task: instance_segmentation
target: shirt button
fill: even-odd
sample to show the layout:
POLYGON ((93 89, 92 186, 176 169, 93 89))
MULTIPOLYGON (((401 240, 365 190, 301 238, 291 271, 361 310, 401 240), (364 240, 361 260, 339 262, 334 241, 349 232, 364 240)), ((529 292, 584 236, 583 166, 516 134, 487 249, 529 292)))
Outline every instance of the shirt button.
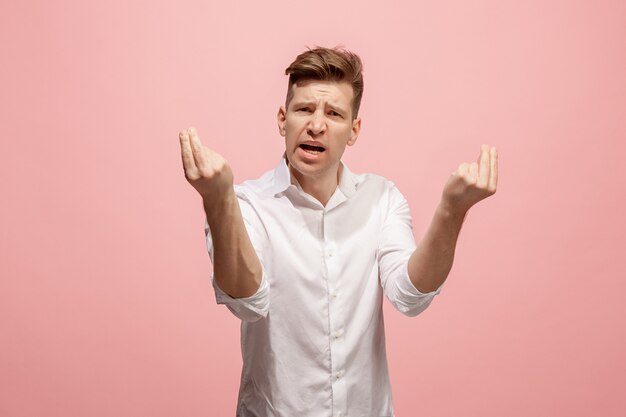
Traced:
POLYGON ((336 374, 336 379, 340 379, 343 375, 343 371, 338 371, 336 374))
POLYGON ((339 330, 334 333, 335 340, 336 339, 343 335, 343 330, 339 330))

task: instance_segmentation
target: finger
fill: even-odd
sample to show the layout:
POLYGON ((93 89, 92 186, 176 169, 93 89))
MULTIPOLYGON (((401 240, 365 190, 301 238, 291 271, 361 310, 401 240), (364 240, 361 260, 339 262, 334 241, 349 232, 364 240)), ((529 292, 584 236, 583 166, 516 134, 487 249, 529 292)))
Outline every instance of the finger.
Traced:
POLYGON ((202 169, 206 166, 205 158, 205 154, 203 150, 203 147, 200 141, 196 130, 192 127, 189 128, 189 133, 191 145, 193 156, 194 161, 197 168, 202 169))
POLYGON ((179 132, 179 137, 181 149, 182 160, 185 171, 195 170, 196 168, 192 152, 188 130, 184 129, 186 130, 179 132))
POLYGON ((478 163, 474 162, 472 162, 469 167, 469 179, 471 183, 476 183, 478 176, 478 163))
POLYGON ((498 158, 497 149, 493 146, 490 151, 490 168, 489 191, 495 192, 497 188, 497 182, 498 174, 497 170, 498 166, 498 158))
POLYGON ((490 169, 490 164, 489 160, 490 158, 490 154, 488 145, 484 144, 481 147, 481 152, 478 161, 478 177, 477 182, 479 186, 483 187, 487 187, 490 177, 489 173, 490 169))
POLYGON ((466 177, 469 172, 469 165, 467 162, 463 162, 465 163, 460 164, 456 172, 460 175, 458 176, 466 177))

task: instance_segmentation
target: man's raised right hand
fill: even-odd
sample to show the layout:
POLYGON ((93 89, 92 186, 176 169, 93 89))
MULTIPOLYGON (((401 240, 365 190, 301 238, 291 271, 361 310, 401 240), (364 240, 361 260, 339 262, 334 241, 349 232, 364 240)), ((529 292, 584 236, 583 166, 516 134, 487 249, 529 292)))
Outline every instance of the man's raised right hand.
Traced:
POLYGON ((229 164, 221 155, 202 145, 195 128, 191 127, 179 132, 182 160, 187 181, 195 188, 202 197, 205 203, 212 204, 230 196, 233 191, 233 174, 229 164))

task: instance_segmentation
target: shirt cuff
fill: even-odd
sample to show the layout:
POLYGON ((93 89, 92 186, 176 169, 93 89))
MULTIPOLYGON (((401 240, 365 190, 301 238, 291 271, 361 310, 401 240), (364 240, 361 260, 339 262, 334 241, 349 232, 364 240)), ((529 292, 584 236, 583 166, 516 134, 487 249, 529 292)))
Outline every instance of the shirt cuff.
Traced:
POLYGON ((407 274, 403 274, 400 281, 399 286, 401 290, 405 295, 420 298, 438 295, 440 292, 443 285, 442 283, 437 289, 427 293, 423 293, 416 288, 410 279, 410 276, 407 274))
POLYGON ((440 293, 442 286, 433 291, 427 293, 423 293, 416 289, 408 274, 401 274, 398 276, 395 284, 397 297, 394 304, 399 311, 403 314, 410 317, 416 316, 425 310, 429 306, 436 295, 440 293))
POLYGON ((214 273, 210 274, 213 287, 215 291, 216 299, 217 304, 224 304, 236 316, 242 320, 247 321, 255 321, 263 317, 266 317, 269 310, 269 284, 264 270, 263 270, 261 282, 258 289, 254 294, 248 297, 234 298, 223 291, 218 285, 214 277, 214 273))

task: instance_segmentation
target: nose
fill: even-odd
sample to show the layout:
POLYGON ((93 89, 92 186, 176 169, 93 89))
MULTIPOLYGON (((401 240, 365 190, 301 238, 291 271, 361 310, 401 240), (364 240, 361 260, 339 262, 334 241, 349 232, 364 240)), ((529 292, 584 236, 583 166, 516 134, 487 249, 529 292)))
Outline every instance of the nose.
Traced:
POLYGON ((312 114, 307 127, 307 133, 311 136, 316 136, 322 134, 326 130, 326 126, 323 113, 318 110, 312 114))

